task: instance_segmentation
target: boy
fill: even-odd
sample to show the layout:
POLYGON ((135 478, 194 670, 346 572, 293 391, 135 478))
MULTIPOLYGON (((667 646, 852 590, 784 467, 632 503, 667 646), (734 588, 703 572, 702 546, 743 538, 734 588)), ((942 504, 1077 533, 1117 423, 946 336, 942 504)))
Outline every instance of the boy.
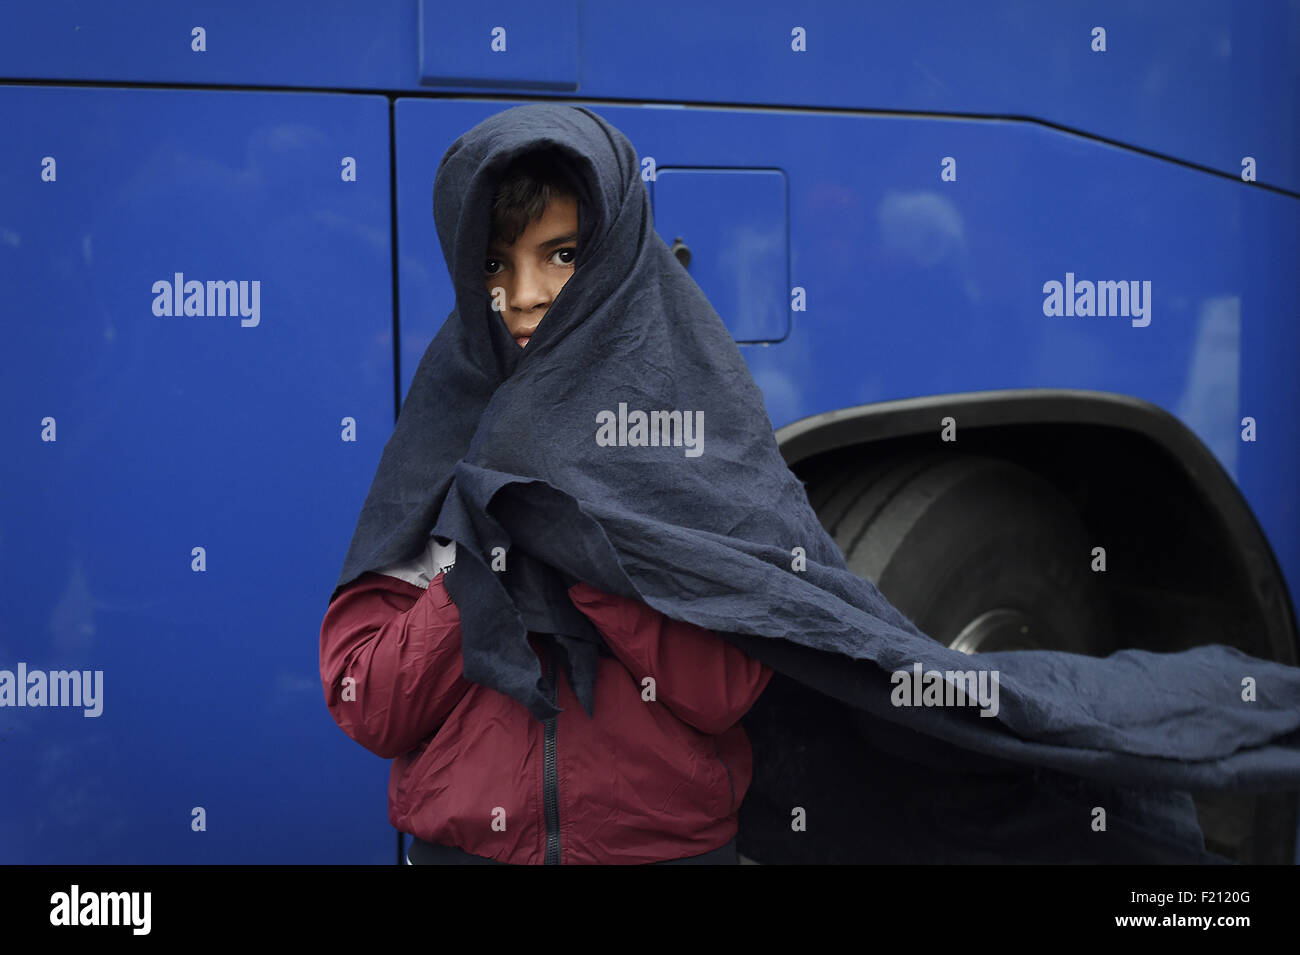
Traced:
MULTIPOLYGON (((519 701, 463 677, 460 614, 442 581, 455 562, 455 547, 430 536, 422 556, 365 573, 340 591, 328 608, 320 634, 321 676, 331 714, 349 736, 379 756, 391 759, 389 819, 395 827, 414 836, 407 862, 547 864, 736 863, 737 814, 752 777, 752 751, 739 721, 764 690, 773 672, 704 628, 668 619, 638 600, 608 595, 582 582, 568 589, 573 603, 591 621, 614 655, 599 658, 592 719, 583 712, 572 687, 553 663, 546 635, 528 633, 562 713, 540 724, 519 701)), ((579 203, 560 155, 542 149, 524 154, 506 169, 496 190, 484 280, 493 308, 517 345, 525 349, 576 266, 579 203)))

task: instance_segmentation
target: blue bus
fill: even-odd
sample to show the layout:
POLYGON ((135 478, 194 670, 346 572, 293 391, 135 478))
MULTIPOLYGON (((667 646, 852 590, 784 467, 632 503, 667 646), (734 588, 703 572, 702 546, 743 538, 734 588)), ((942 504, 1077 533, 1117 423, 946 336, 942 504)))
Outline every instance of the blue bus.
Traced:
MULTIPOLYGON (((1300 584, 1300 313, 1300 1, 1033 2, 1029 0, 711 5, 668 0, 654 5, 390 0, 343 9, 294 0, 190 8, 157 0, 104 7, 54 0, 0 7, 0 305, 3 310, 0 667, 13 687, 46 673, 49 693, 0 706, 0 863, 397 863, 404 848, 386 813, 388 765, 338 732, 322 700, 316 636, 361 503, 420 356, 454 302, 430 212, 433 173, 447 145, 486 116, 539 98, 587 105, 625 132, 639 152, 657 227, 729 325, 762 391, 783 452, 849 563, 929 634, 967 652, 1034 646, 1101 654, 1126 646, 1166 651, 1215 642, 1295 665, 1300 584)), ((1244 862, 1296 862, 1296 793, 1197 795, 1208 846, 1244 862)))

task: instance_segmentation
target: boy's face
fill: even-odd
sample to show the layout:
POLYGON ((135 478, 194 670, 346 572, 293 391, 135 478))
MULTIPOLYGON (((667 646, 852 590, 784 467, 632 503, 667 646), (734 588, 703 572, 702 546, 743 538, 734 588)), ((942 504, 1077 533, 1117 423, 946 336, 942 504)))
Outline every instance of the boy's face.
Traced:
POLYGON ((566 196, 557 196, 550 201, 541 217, 527 227, 512 245, 506 246, 493 239, 489 245, 485 273, 486 286, 511 335, 521 347, 525 347, 556 296, 574 272, 578 231, 578 210, 576 200, 566 196))

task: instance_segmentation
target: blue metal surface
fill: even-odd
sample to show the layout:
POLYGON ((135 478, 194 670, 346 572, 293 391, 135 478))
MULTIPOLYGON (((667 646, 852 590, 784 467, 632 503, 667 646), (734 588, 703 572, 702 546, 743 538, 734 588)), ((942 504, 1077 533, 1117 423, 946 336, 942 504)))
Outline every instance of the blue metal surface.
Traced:
MULTIPOLYGON (((837 0, 798 3, 662 1, 650 6, 577 0, 578 98, 713 104, 741 104, 1030 117, 1240 176, 1244 156, 1256 159, 1259 181, 1300 193, 1300 0, 1149 0, 1139 5, 1116 0, 985 0, 932 0, 921 9, 907 0, 862 4, 837 0), (1106 29, 1106 51, 1094 51, 1093 29, 1106 29)), ((419 0, 323 5, 312 0, 238 1, 214 5, 177 4, 171 0, 135 0, 130 5, 44 0, 38 4, 11 3, 0 7, 0 79, 49 79, 406 91, 422 89, 419 0), (204 29, 204 51, 194 51, 194 28, 204 29)), ((494 25, 525 28, 553 15, 557 36, 567 45, 569 1, 541 6, 525 0, 500 0, 490 6, 494 25)), ((430 19, 474 17, 449 1, 429 4, 430 19)), ((545 77, 545 70, 495 91, 505 95, 545 77)), ((473 64, 461 64, 467 74, 483 75, 473 64)))
POLYGON ((6 341, 0 355, 0 441, 6 456, 0 475, 0 668, 101 670, 104 690, 100 716, 69 708, 0 708, 0 863, 393 862, 393 836, 385 814, 387 763, 364 751, 337 729, 323 703, 316 636, 349 533, 393 420, 388 114, 381 96, 0 88, 0 112, 10 133, 0 146, 0 297, 6 341), (188 280, 260 281, 258 318, 155 315, 155 284, 179 272, 188 280), (357 421, 356 443, 341 440, 344 416, 357 421), (206 809, 206 832, 191 831, 193 808, 206 809), (340 178, 345 156, 357 161, 356 182, 340 178), (42 181, 43 157, 56 161, 57 180, 42 181), (41 440, 47 416, 55 421, 57 441, 41 440), (205 551, 206 571, 192 570, 196 546, 205 551))
POLYGON ((505 10, 496 4, 484 5, 451 4, 437 0, 419 0, 419 77, 422 84, 433 86, 513 87, 570 90, 578 87, 578 37, 576 0, 553 0, 545 4, 514 4, 505 10))
POLYGON ((779 170, 658 168, 654 179, 648 184, 658 231, 670 247, 678 237, 690 252, 689 270, 737 342, 778 342, 786 337, 790 327, 788 220, 786 176, 779 170))

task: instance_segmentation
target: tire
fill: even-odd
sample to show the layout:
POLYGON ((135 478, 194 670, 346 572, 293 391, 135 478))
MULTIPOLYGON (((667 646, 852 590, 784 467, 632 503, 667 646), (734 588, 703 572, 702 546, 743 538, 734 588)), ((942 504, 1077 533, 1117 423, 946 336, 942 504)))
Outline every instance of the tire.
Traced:
MULTIPOLYGON (((815 475, 808 485, 809 500, 844 555, 850 570, 876 584, 885 597, 927 634, 947 646, 969 653, 1046 648, 1104 657, 1116 648, 1112 613, 1104 590, 1090 568, 1092 542, 1070 503, 1048 481, 1021 467, 995 458, 939 452, 915 452, 845 464, 815 475)), ((1194 795, 1207 847, 1239 862, 1289 862, 1294 849, 1295 814, 1281 811, 1286 799, 1271 794, 1207 793, 1194 795)), ((859 728, 871 739, 870 720, 859 719, 859 728)))
POLYGON ((905 455, 864 470, 825 501, 826 527, 844 554, 850 570, 876 584, 885 596, 923 631, 946 645, 968 653, 1015 649, 1053 649, 1101 656, 1113 650, 1111 618, 1105 595, 1090 569, 1090 542, 1072 507, 1051 484, 1022 468, 993 458, 936 454, 905 455))

